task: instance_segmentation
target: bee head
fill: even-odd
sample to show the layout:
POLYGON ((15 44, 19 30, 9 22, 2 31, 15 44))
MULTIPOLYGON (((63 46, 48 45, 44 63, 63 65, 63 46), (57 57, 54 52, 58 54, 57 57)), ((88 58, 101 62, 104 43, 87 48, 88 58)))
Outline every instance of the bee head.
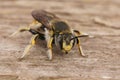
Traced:
POLYGON ((75 41, 75 39, 73 40, 70 39, 74 38, 74 35, 70 33, 64 33, 66 34, 62 34, 56 35, 55 40, 55 44, 60 47, 61 50, 65 52, 67 52, 71 50, 74 45, 75 41))
POLYGON ((66 34, 63 34, 63 42, 62 47, 63 45, 63 51, 67 52, 71 50, 74 45, 75 41, 73 40, 71 40, 74 36, 70 33, 66 34))
POLYGON ((77 42, 78 38, 83 37, 89 37, 89 35, 84 35, 76 36, 71 33, 65 33, 67 34, 63 34, 62 37, 62 42, 63 40, 62 45, 62 50, 67 53, 67 52, 71 50, 75 43, 77 42))

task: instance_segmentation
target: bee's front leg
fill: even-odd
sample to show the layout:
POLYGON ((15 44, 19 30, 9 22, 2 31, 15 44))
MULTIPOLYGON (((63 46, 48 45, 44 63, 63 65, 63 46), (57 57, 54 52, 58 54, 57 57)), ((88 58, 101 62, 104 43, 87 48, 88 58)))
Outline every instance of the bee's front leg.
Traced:
POLYGON ((49 60, 52 60, 52 46, 53 38, 50 34, 50 31, 49 30, 45 28, 45 37, 47 44, 48 52, 47 50, 49 60))
MULTIPOLYGON (((81 39, 77 38, 77 43, 80 54, 84 57, 86 57, 86 56, 83 52, 82 48, 80 44, 80 40, 81 39)), ((81 34, 79 31, 75 30, 74 31, 75 36, 80 36, 81 34)))
POLYGON ((23 27, 25 28, 20 28, 15 32, 10 35, 10 37, 12 37, 19 33, 20 32, 29 31, 30 29, 30 27, 23 27))
POLYGON ((86 55, 84 53, 80 44, 80 39, 77 39, 77 43, 80 54, 84 57, 86 57, 86 55))
POLYGON ((25 57, 25 54, 26 56, 31 47, 35 45, 36 39, 39 35, 37 34, 35 35, 33 35, 31 39, 30 43, 25 49, 21 57, 19 58, 22 59, 25 57))
POLYGON ((48 50, 47 53, 48 51, 48 56, 49 60, 52 60, 52 47, 53 37, 50 37, 50 38, 47 43, 48 50))

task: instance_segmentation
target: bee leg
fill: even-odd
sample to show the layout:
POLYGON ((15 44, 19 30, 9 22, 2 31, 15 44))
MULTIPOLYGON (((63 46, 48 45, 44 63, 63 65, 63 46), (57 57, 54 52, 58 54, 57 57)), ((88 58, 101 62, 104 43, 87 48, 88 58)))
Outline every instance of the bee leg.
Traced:
POLYGON ((38 34, 34 35, 33 35, 31 39, 30 43, 25 49, 21 57, 19 58, 22 59, 23 59, 28 52, 32 46, 34 46, 36 41, 35 41, 38 36, 38 34))
POLYGON ((86 57, 86 56, 83 52, 82 48, 80 44, 80 39, 77 39, 77 43, 80 54, 84 57, 86 57))
POLYGON ((48 52, 47 50, 49 60, 52 60, 52 47, 53 37, 50 37, 50 40, 49 38, 47 42, 48 52))
MULTIPOLYGON (((82 48, 80 44, 80 40, 81 39, 77 38, 77 43, 80 54, 84 57, 86 56, 83 52, 82 48)), ((79 31, 75 30, 74 31, 74 32, 76 36, 80 36, 81 34, 79 31)))
POLYGON ((30 24, 29 25, 29 26, 22 28, 20 28, 15 32, 11 35, 9 36, 11 37, 15 35, 20 32, 28 31, 32 28, 29 27, 34 26, 38 26, 39 25, 40 27, 40 23, 37 23, 39 22, 35 20, 30 24))
POLYGON ((28 27, 24 27, 26 28, 20 28, 15 32, 11 35, 9 36, 12 37, 14 36, 20 32, 29 31, 31 29, 28 27))

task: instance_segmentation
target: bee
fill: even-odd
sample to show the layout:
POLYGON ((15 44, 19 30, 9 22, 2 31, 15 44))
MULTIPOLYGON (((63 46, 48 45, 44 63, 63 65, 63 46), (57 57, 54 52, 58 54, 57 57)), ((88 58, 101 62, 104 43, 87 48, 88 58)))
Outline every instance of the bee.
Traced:
POLYGON ((35 45, 37 37, 38 38, 42 40, 46 40, 47 44, 48 51, 47 49, 47 51, 49 60, 52 60, 53 55, 52 57, 53 51, 52 53, 53 44, 54 44, 63 52, 67 54, 73 47, 75 45, 77 45, 79 50, 79 52, 82 56, 86 56, 85 55, 82 50, 82 48, 80 42, 80 37, 88 37, 88 34, 84 34, 80 32, 77 30, 72 29, 67 23, 67 22, 61 19, 52 13, 48 12, 44 10, 34 10, 33 12, 32 10, 32 14, 31 12, 33 18, 34 18, 33 22, 27 27, 23 28, 21 28, 11 35, 14 36, 16 33, 21 32, 28 31, 33 34, 33 35, 28 46, 25 49, 21 57, 19 58, 23 59, 30 49, 31 47, 35 45), (32 29, 31 27, 32 25, 32 29))

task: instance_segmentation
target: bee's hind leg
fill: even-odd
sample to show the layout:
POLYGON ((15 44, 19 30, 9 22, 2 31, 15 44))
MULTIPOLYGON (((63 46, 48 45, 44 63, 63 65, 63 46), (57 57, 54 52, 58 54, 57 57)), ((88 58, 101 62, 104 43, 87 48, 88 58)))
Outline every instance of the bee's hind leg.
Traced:
POLYGON ((36 39, 36 38, 40 35, 37 34, 33 35, 28 46, 26 47, 21 57, 19 58, 22 59, 28 54, 28 52, 30 49, 31 48, 35 45, 36 39))
POLYGON ((32 29, 29 27, 34 26, 40 26, 40 22, 39 24, 35 19, 31 24, 28 24, 30 25, 23 28, 20 28, 15 32, 11 35, 9 36, 11 37, 16 35, 17 33, 26 31, 30 31, 32 29))
POLYGON ((24 27, 26 28, 19 28, 17 31, 10 35, 10 37, 12 37, 19 33, 20 32, 29 31, 31 29, 28 27, 24 27))

